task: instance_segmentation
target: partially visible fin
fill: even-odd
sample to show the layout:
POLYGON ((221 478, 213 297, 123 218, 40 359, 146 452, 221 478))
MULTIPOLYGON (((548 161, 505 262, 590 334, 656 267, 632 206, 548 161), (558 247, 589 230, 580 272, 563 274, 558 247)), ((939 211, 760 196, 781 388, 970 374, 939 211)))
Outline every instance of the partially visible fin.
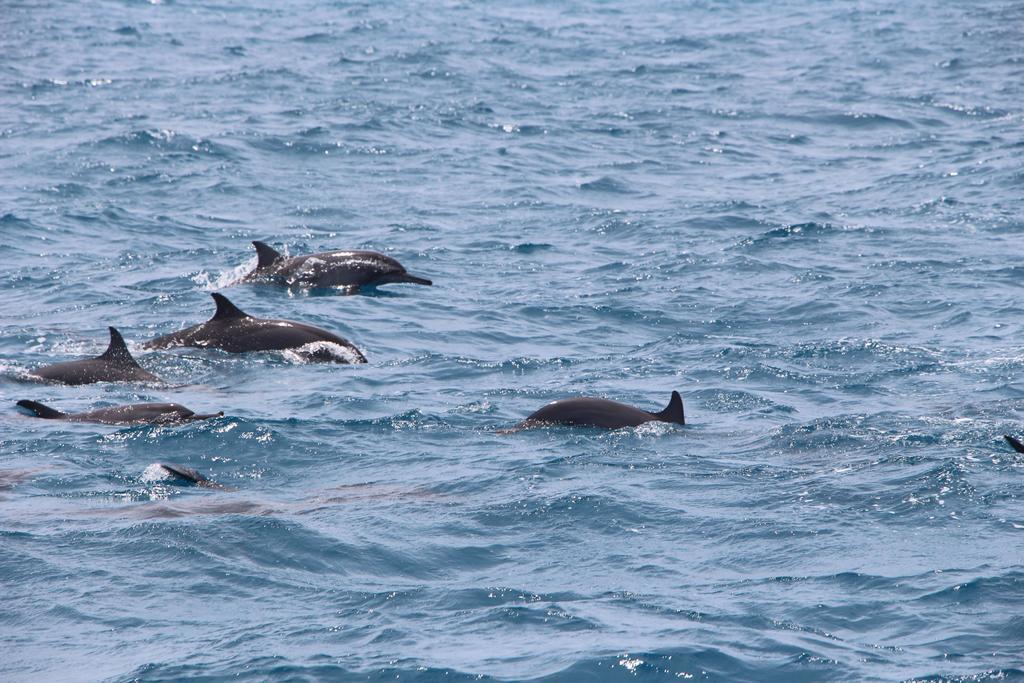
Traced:
POLYGON ((256 249, 258 257, 258 263, 257 268, 264 268, 272 265, 278 260, 282 259, 283 255, 262 241, 253 241, 252 243, 256 249))
POLYGON ((1015 451, 1019 453, 1024 453, 1024 443, 1018 440, 1013 437, 1008 435, 1004 435, 1004 438, 1015 451))
POLYGON ((685 425, 684 409, 682 399, 680 395, 677 391, 673 391, 668 405, 664 410, 654 414, 662 421, 675 423, 685 425))
POLYGON ((239 309, 225 297, 218 293, 212 293, 211 295, 215 301, 217 308, 215 313, 211 320, 225 320, 251 317, 239 309))
POLYGON ((31 411, 39 418, 52 419, 58 419, 66 417, 66 413, 56 410, 38 402, 29 400, 19 400, 16 405, 31 411))
POLYGON ((107 349, 98 359, 137 366, 137 363, 130 353, 122 336, 115 327, 109 327, 110 338, 110 342, 107 349))

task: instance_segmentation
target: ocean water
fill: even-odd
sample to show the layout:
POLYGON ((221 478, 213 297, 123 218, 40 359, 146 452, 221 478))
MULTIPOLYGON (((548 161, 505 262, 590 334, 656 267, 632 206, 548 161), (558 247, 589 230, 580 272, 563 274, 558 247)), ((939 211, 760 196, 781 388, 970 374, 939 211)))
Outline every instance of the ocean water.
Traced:
POLYGON ((1020 2, 706 2, 424 3, 116 1, 3 3, 0 27, 0 681, 433 681, 498 680, 988 681, 1024 679, 1024 461, 1001 436, 1024 433, 1021 240, 1024 229, 1024 5, 1020 2), (350 338, 370 359, 365 366, 310 364, 283 354, 234 355, 198 350, 143 352, 142 341, 209 318, 217 290, 252 314, 311 322, 350 338), (360 296, 231 284, 254 263, 253 238, 297 254, 344 247, 383 250, 435 286, 390 285, 360 296), (579 428, 496 434, 552 399, 593 394, 660 411, 674 388, 684 395, 689 423, 604 432, 579 428), (29 368, 100 353, 111 324, 121 329, 142 365, 171 385, 52 386, 25 380, 29 368), (35 420, 13 406, 24 397, 72 411, 138 401, 175 401, 224 418, 178 427, 114 427, 35 420), (153 462, 191 466, 235 491, 210 490, 159 477, 153 462))

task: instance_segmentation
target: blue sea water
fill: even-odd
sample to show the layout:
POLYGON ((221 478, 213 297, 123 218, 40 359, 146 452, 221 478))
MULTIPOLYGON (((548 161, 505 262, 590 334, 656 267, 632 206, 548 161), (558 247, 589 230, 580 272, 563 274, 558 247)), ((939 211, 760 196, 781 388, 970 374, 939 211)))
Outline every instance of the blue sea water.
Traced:
POLYGON ((529 680, 980 681, 1024 679, 1024 460, 1001 440, 1024 431, 1021 240, 1024 230, 1024 3, 1007 1, 777 2, 248 2, 4 2, 0 17, 0 681, 529 680), (287 355, 141 350, 142 341, 209 318, 217 290, 254 315, 303 320, 343 334, 367 354, 367 366, 305 364, 287 355), (255 263, 253 238, 299 253, 344 247, 384 250, 435 286, 390 285, 360 297, 230 284, 255 263), (550 400, 588 393, 660 411, 674 388, 685 396, 688 426, 651 425, 611 432, 565 429, 496 434, 550 400), (24 374, 38 365, 100 353, 111 324, 122 330, 141 363, 173 386, 34 384, 24 374), (177 427, 112 427, 35 420, 13 406, 26 397, 69 411, 147 400, 174 401, 224 418, 177 427), (153 475, 155 461, 192 466, 236 491, 191 487, 153 475))

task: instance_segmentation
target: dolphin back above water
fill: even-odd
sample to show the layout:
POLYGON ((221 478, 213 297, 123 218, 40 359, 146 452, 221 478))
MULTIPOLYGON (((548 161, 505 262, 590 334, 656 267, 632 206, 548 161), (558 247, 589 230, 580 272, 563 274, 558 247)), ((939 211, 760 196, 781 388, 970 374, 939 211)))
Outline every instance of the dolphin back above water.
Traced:
POLYGON ((38 402, 29 400, 19 400, 16 405, 32 412, 36 417, 73 422, 84 422, 119 425, 154 423, 159 424, 169 424, 208 419, 223 416, 223 411, 212 414, 198 414, 182 405, 171 403, 153 403, 118 406, 79 413, 64 413, 38 402))
POLYGON ((207 322, 156 338, 143 345, 147 349, 161 349, 179 346, 220 349, 232 353, 295 349, 319 342, 327 342, 341 347, 347 354, 345 358, 321 349, 312 349, 309 355, 312 360, 319 360, 350 363, 365 363, 366 359, 360 351, 346 339, 317 327, 293 321, 257 318, 244 313, 220 293, 212 293, 217 307, 213 317, 207 322))
POLYGON ((656 421, 685 425, 684 409, 681 396, 677 391, 673 391, 668 406, 660 412, 652 413, 618 402, 599 398, 585 397, 566 399, 553 402, 543 407, 527 417, 524 421, 505 431, 514 431, 551 425, 559 425, 613 429, 637 426, 647 422, 656 421))
POLYGON ((380 253, 371 251, 330 251, 292 257, 286 257, 262 241, 253 241, 258 257, 257 267, 243 278, 242 282, 264 282, 294 287, 315 288, 343 287, 356 290, 360 287, 371 287, 391 283, 411 283, 425 285, 433 285, 430 280, 412 275, 395 259, 380 253))
POLYGON ((101 382, 163 382, 159 378, 143 369, 131 355, 120 333, 115 328, 109 327, 110 342, 106 351, 98 357, 75 361, 64 362, 41 367, 31 371, 31 375, 37 378, 73 385, 101 382))

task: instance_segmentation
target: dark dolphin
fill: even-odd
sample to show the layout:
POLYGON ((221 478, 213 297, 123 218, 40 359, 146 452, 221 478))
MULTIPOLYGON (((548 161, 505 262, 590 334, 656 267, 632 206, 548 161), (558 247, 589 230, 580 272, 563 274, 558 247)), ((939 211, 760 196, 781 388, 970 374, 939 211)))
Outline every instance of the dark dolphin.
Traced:
POLYGON ((505 431, 513 431, 555 424, 561 425, 613 429, 636 426, 651 421, 669 422, 684 425, 685 421, 682 398, 678 392, 673 391, 668 406, 662 411, 655 413, 644 411, 628 405, 606 399, 587 397, 574 398, 561 400, 550 403, 527 417, 524 421, 505 431))
POLYGON ((425 285, 433 285, 430 280, 412 275, 396 260, 381 253, 370 251, 330 251, 292 257, 286 257, 262 241, 253 241, 258 257, 258 266, 243 278, 242 282, 263 282, 303 288, 320 288, 343 287, 357 291, 359 287, 371 287, 391 283, 411 283, 425 285))
POLYGON ((19 400, 16 405, 33 412, 36 417, 74 422, 85 422, 117 425, 150 423, 165 424, 207 419, 223 416, 223 411, 212 414, 198 414, 182 405, 171 403, 155 403, 124 405, 80 413, 64 413, 38 402, 29 400, 19 400))
POLYGON ((1018 440, 1013 437, 1008 435, 1004 435, 1004 438, 1015 451, 1019 453, 1024 453, 1024 443, 1018 440))
POLYGON ((163 463, 158 463, 161 468, 177 478, 182 479, 201 487, 210 488, 214 488, 229 491, 234 491, 235 489, 220 484, 206 477, 194 469, 182 466, 163 463))
POLYGON ((41 379, 75 385, 99 382, 163 382, 159 378, 140 367, 131 355, 120 333, 115 328, 109 327, 110 343, 106 351, 96 358, 65 362, 44 366, 33 370, 28 374, 41 379))
POLYGON ((328 342, 346 349, 355 360, 343 359, 326 349, 310 349, 309 357, 313 360, 364 363, 366 359, 360 351, 346 339, 325 330, 306 324, 284 320, 257 318, 244 313, 220 293, 212 293, 217 307, 213 317, 208 321, 171 334, 158 337, 144 344, 146 349, 160 349, 178 346, 220 349, 232 353, 294 349, 316 342, 328 342))

